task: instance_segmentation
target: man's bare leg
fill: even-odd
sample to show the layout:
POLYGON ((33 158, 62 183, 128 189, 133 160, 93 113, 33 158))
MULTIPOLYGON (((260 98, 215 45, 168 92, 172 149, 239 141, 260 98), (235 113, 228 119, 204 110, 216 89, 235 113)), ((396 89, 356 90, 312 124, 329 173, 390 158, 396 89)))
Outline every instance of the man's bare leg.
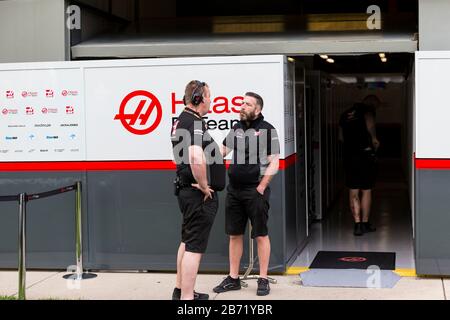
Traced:
POLYGON ((362 190, 361 206, 362 216, 362 222, 366 223, 369 221, 371 205, 371 190, 362 190))
POLYGON ((174 287, 181 289, 181 284, 182 280, 181 273, 181 264, 185 251, 185 243, 181 242, 178 250, 177 259, 177 269, 176 282, 176 286, 174 287))
POLYGON ((361 221, 361 215, 360 217, 361 209, 361 204, 359 196, 359 189, 350 189, 349 194, 349 198, 350 206, 353 216, 355 223, 360 223, 361 221))
POLYGON ((264 236, 262 237, 256 237, 258 253, 259 264, 260 270, 260 277, 262 278, 266 278, 267 280, 267 277, 270 255, 271 248, 269 236, 264 236))
POLYGON ((197 275, 202 255, 203 254, 185 251, 182 259, 181 266, 181 300, 194 300, 194 288, 197 275))
POLYGON ((239 276, 239 270, 240 262, 243 252, 243 235, 231 235, 230 237, 229 248, 230 270, 230 276, 236 280, 239 276))

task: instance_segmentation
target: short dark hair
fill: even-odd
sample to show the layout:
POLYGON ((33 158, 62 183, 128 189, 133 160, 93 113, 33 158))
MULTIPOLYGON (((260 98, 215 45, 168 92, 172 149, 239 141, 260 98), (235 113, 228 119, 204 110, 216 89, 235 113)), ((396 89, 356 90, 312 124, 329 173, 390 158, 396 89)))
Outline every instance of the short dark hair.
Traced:
POLYGON ((255 98, 256 100, 257 105, 259 105, 262 111, 264 103, 262 97, 256 93, 252 92, 248 92, 244 94, 246 95, 244 96, 249 96, 255 98))
POLYGON ((191 103, 191 99, 193 95, 194 91, 200 93, 203 97, 204 91, 204 87, 205 87, 209 86, 204 82, 203 82, 196 80, 192 80, 186 85, 185 90, 184 101, 185 105, 187 105, 191 103))

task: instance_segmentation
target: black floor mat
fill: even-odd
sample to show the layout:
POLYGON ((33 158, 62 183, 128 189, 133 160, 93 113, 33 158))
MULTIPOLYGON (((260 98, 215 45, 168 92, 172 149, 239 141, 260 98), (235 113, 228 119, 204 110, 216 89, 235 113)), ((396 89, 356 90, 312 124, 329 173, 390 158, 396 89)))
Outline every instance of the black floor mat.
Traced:
POLYGON ((311 269, 366 269, 371 266, 376 266, 382 270, 395 270, 395 253, 391 252, 355 252, 333 251, 319 251, 310 266, 311 269))

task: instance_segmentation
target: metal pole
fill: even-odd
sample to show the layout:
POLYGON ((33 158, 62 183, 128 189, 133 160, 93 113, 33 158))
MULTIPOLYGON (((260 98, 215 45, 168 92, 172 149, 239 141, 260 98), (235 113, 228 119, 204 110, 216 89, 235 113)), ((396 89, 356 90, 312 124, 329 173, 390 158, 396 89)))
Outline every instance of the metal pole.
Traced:
MULTIPOLYGON (((248 230, 249 240, 249 265, 246 271, 242 277, 241 276, 241 280, 245 280, 258 279, 258 276, 252 275, 254 276, 250 276, 251 271, 253 270, 254 264, 254 243, 252 237, 251 239, 252 227, 251 223, 249 220, 248 226, 249 226, 248 230)), ((242 282, 241 286, 246 287, 248 287, 248 284, 243 281, 242 282)))
POLYGON ((83 276, 82 247, 82 221, 81 198, 81 182, 77 182, 76 185, 76 256, 77 270, 76 272, 77 280, 81 280, 83 276))
POLYGON ((96 277, 96 274, 86 273, 83 272, 83 257, 82 234, 83 231, 82 226, 82 186, 80 181, 76 182, 75 203, 75 213, 76 231, 75 229, 76 245, 75 251, 76 257, 76 269, 74 274, 68 274, 63 276, 64 279, 77 280, 91 279, 96 277))
POLYGON ((19 196, 19 257, 19 283, 18 296, 19 300, 25 300, 26 298, 26 237, 26 194, 22 192, 19 196))
MULTIPOLYGON (((254 275, 250 276, 251 271, 253 270, 254 264, 254 242, 252 238, 251 237, 252 230, 252 226, 250 222, 249 223, 249 228, 248 232, 249 236, 249 265, 246 271, 242 277, 239 278, 242 280, 248 280, 257 279, 260 278, 256 275, 254 275)), ((269 282, 273 284, 277 284, 277 280, 273 278, 269 277, 268 278, 269 282)), ((242 281, 241 285, 244 287, 248 287, 248 284, 243 281, 242 281)))

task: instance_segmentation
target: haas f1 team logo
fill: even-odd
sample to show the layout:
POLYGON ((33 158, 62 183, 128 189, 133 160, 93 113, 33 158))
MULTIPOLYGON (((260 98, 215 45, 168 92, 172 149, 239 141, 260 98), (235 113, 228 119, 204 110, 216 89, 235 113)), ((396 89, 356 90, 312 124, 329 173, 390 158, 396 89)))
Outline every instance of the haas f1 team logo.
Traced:
POLYGON ((123 100, 120 106, 119 113, 115 116, 114 120, 120 120, 125 129, 134 134, 141 135, 149 134, 157 128, 161 121, 162 117, 162 107, 160 102, 156 97, 156 96, 149 92, 144 90, 140 90, 129 93, 123 100), (153 111, 156 111, 156 117, 152 117, 153 111), (149 121, 151 117, 156 119, 152 121, 149 121))

